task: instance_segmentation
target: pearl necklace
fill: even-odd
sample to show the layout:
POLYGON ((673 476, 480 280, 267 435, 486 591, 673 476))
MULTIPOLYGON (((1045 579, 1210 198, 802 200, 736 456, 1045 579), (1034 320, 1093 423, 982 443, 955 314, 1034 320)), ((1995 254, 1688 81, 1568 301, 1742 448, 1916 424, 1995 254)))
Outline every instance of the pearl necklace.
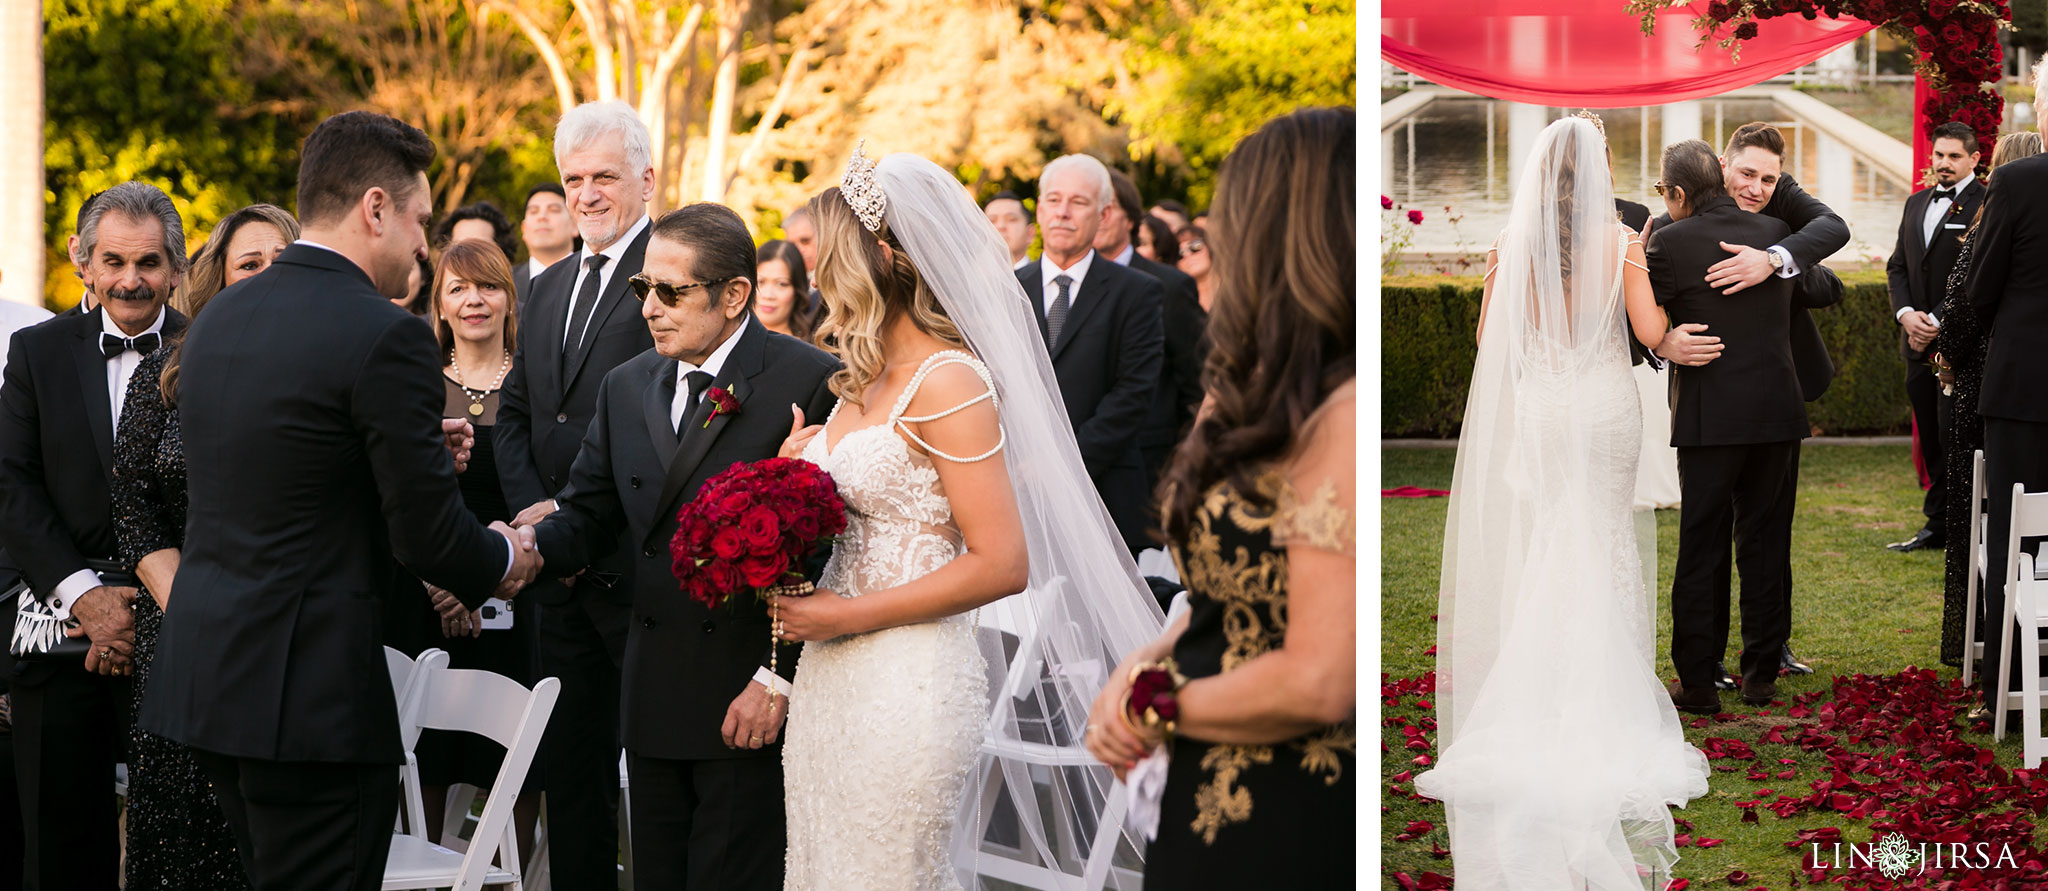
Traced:
POLYGON ((508 373, 512 360, 512 352, 508 349, 504 353, 501 369, 496 379, 490 387, 480 390, 472 390, 466 386, 459 363, 455 361, 453 349, 449 353, 449 366, 452 372, 454 381, 472 401, 467 413, 473 417, 481 417, 484 412, 483 400, 499 389, 508 373))

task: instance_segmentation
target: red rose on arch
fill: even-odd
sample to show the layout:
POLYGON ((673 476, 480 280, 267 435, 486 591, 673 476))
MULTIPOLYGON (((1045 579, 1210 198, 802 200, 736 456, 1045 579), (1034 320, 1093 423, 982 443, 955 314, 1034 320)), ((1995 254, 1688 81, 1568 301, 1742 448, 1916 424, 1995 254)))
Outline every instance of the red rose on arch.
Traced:
POLYGON ((1758 33, 1758 25, 1754 22, 1744 22, 1736 28, 1734 35, 1737 39, 1744 40, 1754 39, 1758 33))

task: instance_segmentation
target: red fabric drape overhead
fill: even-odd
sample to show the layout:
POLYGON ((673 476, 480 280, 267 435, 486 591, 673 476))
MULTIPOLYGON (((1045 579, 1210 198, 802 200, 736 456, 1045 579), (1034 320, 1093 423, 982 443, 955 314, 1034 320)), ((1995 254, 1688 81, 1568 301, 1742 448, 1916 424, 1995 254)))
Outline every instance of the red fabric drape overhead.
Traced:
POLYGON ((1807 21, 1795 16, 1762 21, 1760 37, 1745 42, 1740 63, 1731 61, 1729 51, 1710 44, 1695 50, 1699 37, 1689 20, 1705 11, 1705 2, 1661 12, 1655 35, 1645 36, 1622 0, 1386 0, 1382 8, 1383 52, 1389 62, 1435 82, 1494 98, 1541 105, 1604 108, 1652 105, 1716 95, 1760 82, 1811 62, 1874 28, 1871 23, 1853 19, 1807 21))

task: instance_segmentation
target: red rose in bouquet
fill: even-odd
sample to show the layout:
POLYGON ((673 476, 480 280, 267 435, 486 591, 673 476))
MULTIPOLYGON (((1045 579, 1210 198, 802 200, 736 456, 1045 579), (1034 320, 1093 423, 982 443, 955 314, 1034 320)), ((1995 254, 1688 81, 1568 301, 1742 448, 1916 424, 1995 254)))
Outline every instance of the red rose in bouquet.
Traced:
POLYGON ((708 480, 695 498, 678 510, 678 527, 670 543, 673 571, 686 595, 712 608, 747 590, 765 599, 771 589, 801 583, 804 561, 846 528, 845 508, 829 475, 816 465, 799 459, 777 458, 735 465, 708 480))

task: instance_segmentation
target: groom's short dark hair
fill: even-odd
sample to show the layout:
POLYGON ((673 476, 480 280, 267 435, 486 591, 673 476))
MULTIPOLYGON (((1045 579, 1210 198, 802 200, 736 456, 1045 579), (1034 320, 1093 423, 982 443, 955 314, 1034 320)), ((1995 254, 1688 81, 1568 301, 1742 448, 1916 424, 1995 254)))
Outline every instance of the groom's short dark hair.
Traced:
POLYGON ((1774 126, 1765 122, 1752 122, 1736 129, 1729 139, 1723 158, 1732 158, 1743 149, 1750 147, 1759 147, 1783 159, 1785 152, 1785 143, 1782 133, 1774 126))
POLYGON ((1707 198, 1726 195, 1726 187, 1721 166, 1710 145, 1701 140, 1693 139, 1672 144, 1663 151, 1660 168, 1661 179, 1666 186, 1681 189, 1687 203, 1694 207, 1707 198))
POLYGON ((297 215, 303 224, 323 223, 355 206, 369 188, 382 187, 394 202, 404 202, 417 185, 414 178, 430 166, 436 154, 435 146, 423 131, 395 118, 367 111, 353 111, 329 117, 315 128, 302 149, 297 194, 297 215))
MULTIPOLYGON (((743 278, 750 283, 749 308, 753 300, 752 285, 756 277, 756 251, 751 235, 741 217, 727 206, 713 202, 699 202, 670 211, 653 224, 651 235, 690 248, 694 256, 694 268, 690 272, 700 281, 725 281, 743 278)), ((717 289, 705 289, 708 297, 716 295, 717 289)))

